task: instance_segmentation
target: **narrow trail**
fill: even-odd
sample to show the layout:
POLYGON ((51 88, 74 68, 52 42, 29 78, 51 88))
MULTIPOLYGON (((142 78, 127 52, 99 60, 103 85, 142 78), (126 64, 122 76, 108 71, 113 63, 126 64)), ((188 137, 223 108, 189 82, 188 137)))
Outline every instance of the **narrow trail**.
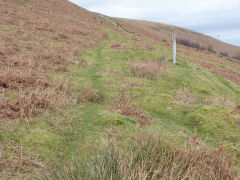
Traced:
POLYGON ((115 26, 118 26, 118 24, 105 16, 101 14, 98 14, 98 15, 106 20, 115 26))
POLYGON ((129 32, 126 28, 122 27, 124 26, 119 23, 112 20, 106 16, 105 16, 101 14, 97 14, 104 19, 109 22, 116 27, 117 27, 124 31, 129 33, 133 33, 134 32, 129 32))
POLYGON ((91 83, 92 88, 96 89, 97 90, 104 90, 105 88, 102 82, 102 76, 98 73, 100 72, 102 67, 104 67, 105 61, 104 63, 104 58, 102 54, 103 49, 104 49, 107 44, 105 41, 104 43, 100 44, 99 48, 96 49, 95 54, 96 55, 94 61, 95 64, 94 65, 89 71, 89 80, 91 83))

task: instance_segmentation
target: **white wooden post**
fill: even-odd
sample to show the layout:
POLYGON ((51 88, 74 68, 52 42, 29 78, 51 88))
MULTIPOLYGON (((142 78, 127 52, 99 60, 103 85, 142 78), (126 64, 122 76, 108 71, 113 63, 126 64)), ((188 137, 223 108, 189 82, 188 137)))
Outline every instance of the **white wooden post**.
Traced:
POLYGON ((176 64, 177 63, 176 56, 176 34, 174 33, 172 33, 173 47, 173 64, 176 64))

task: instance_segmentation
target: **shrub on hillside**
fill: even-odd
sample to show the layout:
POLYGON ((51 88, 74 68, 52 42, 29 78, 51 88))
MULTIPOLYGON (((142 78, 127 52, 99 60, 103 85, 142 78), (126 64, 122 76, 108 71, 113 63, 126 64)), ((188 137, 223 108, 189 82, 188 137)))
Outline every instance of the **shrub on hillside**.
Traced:
POLYGON ((214 52, 213 48, 210 44, 207 49, 208 51, 214 53, 214 52))
POLYGON ((240 55, 235 55, 237 56, 233 56, 234 59, 240 60, 240 55))
POLYGON ((190 40, 184 39, 177 39, 177 43, 182 45, 194 48, 199 49, 201 48, 199 44, 200 43, 191 42, 190 40))
POLYGON ((229 57, 228 53, 226 52, 220 52, 220 55, 227 57, 229 57))

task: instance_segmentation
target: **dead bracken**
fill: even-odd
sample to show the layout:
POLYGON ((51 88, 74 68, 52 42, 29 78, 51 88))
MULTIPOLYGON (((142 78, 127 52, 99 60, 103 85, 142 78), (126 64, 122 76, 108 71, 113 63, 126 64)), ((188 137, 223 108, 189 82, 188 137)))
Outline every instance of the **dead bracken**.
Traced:
POLYGON ((131 94, 129 94, 130 87, 126 86, 128 87, 122 87, 121 91, 120 96, 116 98, 115 103, 115 109, 117 109, 120 113, 121 114, 129 117, 136 121, 140 126, 150 125, 151 124, 151 120, 150 116, 145 113, 139 106, 133 103, 133 99, 134 99, 131 94))

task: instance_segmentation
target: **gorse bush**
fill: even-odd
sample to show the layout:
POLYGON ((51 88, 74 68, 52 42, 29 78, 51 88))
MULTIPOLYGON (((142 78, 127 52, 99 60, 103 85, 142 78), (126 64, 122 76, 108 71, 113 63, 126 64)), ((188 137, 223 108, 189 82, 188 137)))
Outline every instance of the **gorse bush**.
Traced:
POLYGON ((111 144, 106 145, 103 151, 98 153, 98 158, 92 163, 85 164, 80 162, 76 162, 69 164, 62 168, 59 168, 52 172, 47 174, 41 179, 50 180, 64 180, 71 179, 75 180, 80 179, 107 180, 113 179, 116 180, 141 180, 168 179, 235 179, 238 175, 234 168, 234 163, 233 158, 224 151, 222 147, 215 149, 205 151, 201 151, 201 140, 192 135, 185 147, 180 148, 175 145, 169 143, 160 137, 152 136, 144 136, 140 135, 131 142, 131 146, 127 150, 123 151, 111 144))

